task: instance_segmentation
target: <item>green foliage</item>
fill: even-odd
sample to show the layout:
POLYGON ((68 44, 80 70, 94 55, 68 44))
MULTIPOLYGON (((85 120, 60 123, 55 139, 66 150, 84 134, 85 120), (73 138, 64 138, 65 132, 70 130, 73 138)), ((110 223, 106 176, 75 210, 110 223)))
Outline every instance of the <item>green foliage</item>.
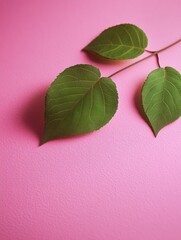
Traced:
MULTIPOLYGON (((118 104, 118 95, 115 84, 110 77, 101 77, 99 69, 90 65, 80 64, 68 68, 58 75, 48 90, 46 97, 45 126, 44 136, 41 143, 44 143, 52 139, 72 136, 91 132, 99 129, 109 122, 116 112, 118 104)), ((157 51, 152 51, 146 50, 150 55, 110 75, 113 76, 122 71, 152 56, 156 56, 159 68, 150 73, 142 88, 142 104, 150 126, 156 136, 163 127, 179 118, 181 114, 181 76, 179 72, 170 67, 160 68, 158 54, 181 41, 181 38, 175 42, 157 51)), ((83 51, 93 52, 105 58, 122 60, 134 58, 142 54, 147 46, 147 38, 144 32, 136 26, 131 24, 122 24, 107 29, 101 33, 98 37, 85 47, 83 51)))
POLYGON ((100 72, 98 69, 90 65, 76 65, 65 70, 55 79, 48 91, 46 98, 46 111, 45 134, 42 143, 54 138, 70 136, 91 132, 100 128, 110 121, 117 109, 118 101, 118 96, 115 84, 110 78, 101 77, 100 72))
POLYGON ((146 34, 139 28, 137 26, 130 24, 122 24, 107 29, 104 31, 95 39, 88 45, 84 48, 84 51, 88 51, 93 52, 103 57, 111 59, 119 60, 132 59, 142 54, 147 46, 148 43, 146 34))
POLYGON ((159 68, 153 71, 148 75, 147 79, 144 84, 142 90, 142 101, 144 110, 148 118, 153 130, 155 135, 159 134, 158 133, 163 127, 179 118, 181 114, 181 77, 180 73, 173 68, 169 67, 159 68))

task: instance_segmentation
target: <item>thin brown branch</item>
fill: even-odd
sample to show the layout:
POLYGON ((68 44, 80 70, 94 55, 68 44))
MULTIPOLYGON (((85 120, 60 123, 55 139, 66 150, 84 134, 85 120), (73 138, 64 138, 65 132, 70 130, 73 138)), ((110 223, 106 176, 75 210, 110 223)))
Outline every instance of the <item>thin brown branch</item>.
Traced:
POLYGON ((108 76, 109 78, 129 68, 137 64, 150 58, 153 56, 156 56, 157 57, 157 61, 159 68, 160 66, 159 60, 158 56, 158 53, 160 53, 164 51, 169 48, 170 48, 175 45, 179 43, 180 41, 181 43, 181 39, 178 40, 157 51, 151 51, 147 50, 145 51, 150 53, 150 55, 146 56, 146 57, 139 60, 119 70, 115 72, 108 76))

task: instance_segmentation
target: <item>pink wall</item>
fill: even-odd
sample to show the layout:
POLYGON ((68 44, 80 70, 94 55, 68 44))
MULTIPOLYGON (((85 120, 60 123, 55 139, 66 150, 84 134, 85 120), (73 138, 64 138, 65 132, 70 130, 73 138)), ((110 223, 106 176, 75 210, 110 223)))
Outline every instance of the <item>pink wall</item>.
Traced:
MULTIPOLYGON (((149 38, 149 50, 156 50, 180 38, 181 8, 181 0, 160 1, 156 0, 113 0, 58 0, 0 0, 0 71, 1 75, 0 86, 0 129, 0 240, 181 240, 181 119, 162 130, 156 139, 138 112, 140 88, 148 73, 157 66, 154 57, 114 77, 120 95, 119 110, 111 122, 101 130, 84 136, 50 142, 38 148, 38 142, 43 130, 43 108, 45 92, 53 79, 65 68, 78 63, 87 63, 92 64, 100 68, 104 77, 128 63, 109 63, 88 57, 85 53, 80 51, 90 40, 107 27, 121 23, 133 23, 143 28, 149 38)), ((162 66, 170 65, 181 71, 181 44, 160 54, 160 61, 162 66)))

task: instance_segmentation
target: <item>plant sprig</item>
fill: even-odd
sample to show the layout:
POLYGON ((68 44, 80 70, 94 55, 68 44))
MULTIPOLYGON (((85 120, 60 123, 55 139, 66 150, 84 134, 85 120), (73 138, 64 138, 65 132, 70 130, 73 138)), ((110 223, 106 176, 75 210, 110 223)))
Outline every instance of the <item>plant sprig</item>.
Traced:
POLYGON ((58 75, 47 91, 46 99, 45 122, 45 132, 41 144, 53 139, 72 136, 91 132, 99 129, 109 122, 117 110, 118 104, 118 94, 115 83, 111 79, 113 76, 153 56, 156 57, 158 68, 151 72, 144 83, 142 89, 142 104, 150 125, 155 135, 165 126, 179 118, 181 114, 181 76, 178 71, 171 67, 161 68, 159 60, 159 54, 169 48, 181 42, 181 39, 157 51, 151 51, 146 49, 148 42, 146 34, 138 27, 132 24, 121 24, 104 30, 101 34, 85 47, 83 50, 89 52, 93 52, 106 59, 118 60, 132 59, 138 57, 146 51, 149 55, 111 74, 107 77, 102 77, 100 71, 96 67, 86 64, 79 64, 68 68, 58 75))

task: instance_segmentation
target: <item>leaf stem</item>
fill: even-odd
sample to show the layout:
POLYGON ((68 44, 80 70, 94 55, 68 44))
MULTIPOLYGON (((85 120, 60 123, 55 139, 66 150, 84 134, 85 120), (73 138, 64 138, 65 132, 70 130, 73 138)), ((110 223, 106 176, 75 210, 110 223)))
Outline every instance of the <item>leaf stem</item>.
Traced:
POLYGON ((170 44, 165 47, 160 49, 161 50, 153 51, 145 50, 145 51, 150 53, 150 55, 146 56, 146 57, 139 60, 119 70, 115 72, 108 76, 109 78, 129 68, 149 58, 153 56, 156 56, 157 57, 157 61, 159 68, 160 66, 158 57, 158 53, 162 52, 171 47, 179 43, 180 41, 181 43, 181 39, 178 40, 170 44))
POLYGON ((159 58, 158 52, 155 56, 156 56, 157 64, 159 68, 161 68, 159 58))
POLYGON ((145 52, 152 53, 156 52, 155 51, 151 51, 147 49, 145 49, 145 52))

